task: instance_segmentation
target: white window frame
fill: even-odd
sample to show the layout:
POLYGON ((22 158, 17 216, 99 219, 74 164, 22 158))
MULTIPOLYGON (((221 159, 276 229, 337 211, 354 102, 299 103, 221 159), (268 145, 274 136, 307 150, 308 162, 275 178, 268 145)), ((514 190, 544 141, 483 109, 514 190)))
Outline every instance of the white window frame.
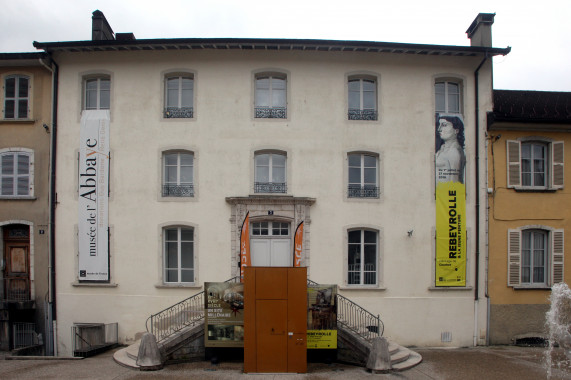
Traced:
POLYGON ((508 229, 508 250, 507 254, 508 264, 508 269, 507 278, 508 286, 516 288, 548 288, 557 283, 564 281, 564 230, 540 225, 531 225, 513 229, 508 229), (534 231, 541 231, 547 237, 546 250, 544 281, 543 283, 535 283, 532 281, 525 283, 522 281, 523 251, 523 239, 526 232, 532 232, 534 231))
POLYGON ((552 141, 548 139, 540 137, 527 137, 516 140, 506 140, 507 181, 507 187, 519 190, 541 191, 544 190, 556 190, 563 189, 564 185, 564 141, 552 141), (522 161, 521 148, 522 144, 541 144, 546 146, 545 179, 545 184, 540 186, 530 185, 523 185, 522 174, 522 161))
POLYGON ((345 238, 344 273, 344 281, 347 287, 370 288, 379 288, 382 282, 381 273, 381 230, 367 227, 352 227, 345 230, 345 238), (365 231, 375 233, 376 240, 375 245, 375 267, 374 271, 375 275, 375 284, 364 284, 364 272, 366 272, 366 268, 364 268, 364 248, 365 244, 364 239, 364 235, 365 231), (349 261, 349 248, 351 243, 349 243, 349 234, 356 231, 360 231, 360 251, 359 284, 354 284, 350 283, 350 271, 351 269, 349 261))
POLYGON ((162 152, 162 166, 161 173, 162 178, 161 183, 161 196, 164 198, 193 198, 195 195, 195 186, 194 182, 195 172, 195 156, 193 151, 177 150, 175 151, 171 150, 162 152), (191 177, 190 182, 181 182, 181 169, 183 166, 190 167, 191 173, 191 177), (167 166, 176 166, 176 182, 169 182, 167 179, 167 166), (191 165, 182 165, 182 159, 181 155, 187 155, 191 157, 192 161, 191 165), (167 156, 176 156, 177 161, 176 165, 167 165, 167 156), (167 190, 166 186, 174 186, 179 187, 172 190, 174 191, 167 190), (188 188, 183 187, 188 185, 188 188))
POLYGON ((254 193, 268 194, 287 194, 288 184, 287 177, 288 163, 287 165, 288 157, 286 152, 278 151, 258 151, 254 153, 254 193), (263 182, 259 181, 258 174, 258 167, 262 166, 258 164, 258 158, 263 155, 269 155, 268 170, 268 182, 263 182), (279 166, 274 165, 274 156, 282 156, 284 160, 283 172, 284 170, 284 182, 275 182, 273 176, 274 169, 279 166))
POLYGON ((2 83, 3 85, 3 99, 2 106, 4 120, 31 120, 31 110, 32 88, 32 78, 30 75, 22 74, 10 74, 3 77, 2 83), (15 79, 14 97, 7 97, 7 81, 10 79, 15 79), (20 96, 20 88, 19 84, 21 79, 25 79, 28 81, 27 86, 27 97, 20 96), (10 100, 14 101, 14 117, 7 117, 6 114, 7 108, 5 103, 10 100), (26 117, 19 117, 20 109, 20 101, 26 100, 26 117))
POLYGON ((162 265, 163 269, 162 276, 163 283, 167 285, 193 285, 197 282, 196 239, 196 230, 194 227, 185 225, 171 225, 162 227, 162 265), (183 242, 192 242, 192 258, 193 266, 190 268, 182 268, 182 252, 181 248, 183 242), (177 246, 177 267, 169 268, 167 261, 167 243, 174 242, 177 246), (182 281, 182 270, 192 270, 193 281, 182 281), (167 240, 167 230, 176 230, 177 234, 177 240, 167 240), (182 240, 182 230, 188 230, 192 231, 192 240, 182 240), (168 276, 167 272, 170 270, 176 270, 177 274, 177 281, 168 281, 168 276))
POLYGON ((262 72, 254 74, 254 119, 287 119, 289 115, 288 110, 288 103, 289 85, 288 74, 281 72, 262 72), (284 85, 283 92, 284 104, 278 104, 275 96, 278 91, 282 91, 282 89, 273 89, 273 79, 278 80, 282 80, 284 85), (268 90, 268 106, 258 104, 258 92, 262 90, 268 90), (269 88, 260 88, 260 81, 263 79, 269 79, 269 88))
POLYGON ((195 82, 193 73, 183 72, 185 73, 169 73, 164 76, 164 105, 163 118, 194 118, 194 92, 195 82), (176 106, 169 106, 169 84, 174 79, 178 80, 176 91, 177 90, 176 106), (190 104, 183 104, 182 102, 184 90, 188 90, 190 94, 190 104), (191 82, 191 89, 183 89, 183 79, 189 79, 191 82))
POLYGON ((380 195, 380 187, 379 182, 380 170, 379 172, 380 162, 379 155, 371 152, 347 152, 347 161, 346 165, 347 169, 347 199, 378 199, 380 195), (365 165, 365 157, 370 157, 375 159, 375 183, 373 187, 371 187, 371 183, 365 183, 365 169, 371 169, 372 167, 365 165), (351 182, 350 176, 351 172, 351 168, 357 168, 357 166, 351 166, 350 164, 351 156, 359 156, 360 160, 360 164, 358 167, 360 170, 360 179, 359 183, 351 182))
POLYGON ((83 110, 92 110, 111 109, 111 85, 112 83, 110 75, 102 75, 91 75, 83 77, 83 110), (88 83, 93 82, 94 80, 96 84, 95 93, 96 103, 95 107, 88 107, 87 101, 88 99, 88 83), (108 92, 108 100, 109 106, 107 107, 101 105, 101 101, 103 97, 103 91, 108 92), (103 89, 102 91, 101 84, 102 81, 107 81, 109 84, 109 90, 103 89))
POLYGON ((1 176, 0 185, 0 199, 30 199, 34 198, 34 151, 26 148, 5 148, 0 150, 0 178, 1 176), (17 174, 17 160, 14 160, 13 174, 6 175, 2 174, 1 167, 5 156, 14 156, 14 158, 20 155, 28 156, 28 174, 17 174), (23 195, 14 194, 10 195, 1 195, 1 185, 5 178, 12 178, 13 186, 13 191, 17 192, 17 177, 28 177, 28 193, 23 195))
POLYGON ((347 80, 347 98, 348 120, 361 120, 374 121, 378 120, 378 82, 376 77, 367 75, 350 75, 347 80), (359 108, 351 108, 350 106, 351 92, 358 92, 359 100, 359 108), (372 92, 374 108, 366 108, 364 107, 366 93, 369 93, 372 92), (364 82, 372 82, 374 90, 372 91, 366 91, 364 87, 364 82), (351 82, 359 82, 359 87, 358 91, 351 91, 351 82))
POLYGON ((462 90, 463 85, 461 80, 455 79, 436 79, 434 85, 435 107, 435 112, 443 114, 455 114, 459 115, 463 113, 463 95, 462 97, 463 88, 462 90), (450 96, 455 95, 457 100, 458 105, 458 109, 450 109, 450 96), (437 84, 444 84, 444 93, 437 92, 437 84), (438 108, 438 99, 442 96, 443 98, 444 108, 438 108), (451 86, 457 86, 457 93, 451 93, 451 86))

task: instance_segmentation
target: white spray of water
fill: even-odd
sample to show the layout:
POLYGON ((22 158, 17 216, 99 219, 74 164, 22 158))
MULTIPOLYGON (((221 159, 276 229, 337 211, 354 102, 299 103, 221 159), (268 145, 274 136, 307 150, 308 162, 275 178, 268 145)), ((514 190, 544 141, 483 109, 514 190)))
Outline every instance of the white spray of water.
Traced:
POLYGON ((546 314, 546 326, 549 333, 549 342, 545 355, 548 379, 552 377, 552 366, 556 366, 559 369, 567 372, 571 366, 571 290, 566 283, 558 283, 553 286, 550 298, 551 306, 550 310, 546 314), (557 358, 554 362, 553 358, 554 348, 554 344, 558 344, 564 352, 564 358, 557 358))

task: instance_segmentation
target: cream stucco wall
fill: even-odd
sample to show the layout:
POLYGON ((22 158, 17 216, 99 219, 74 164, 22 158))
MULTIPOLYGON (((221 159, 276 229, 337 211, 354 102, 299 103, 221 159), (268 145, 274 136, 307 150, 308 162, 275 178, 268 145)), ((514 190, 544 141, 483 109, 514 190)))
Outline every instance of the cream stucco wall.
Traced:
MULTIPOLYGON (((259 149, 279 149, 287 152, 288 196, 315 198, 310 210, 310 235, 305 241, 311 253, 307 261, 312 281, 341 285, 341 293, 384 319, 386 335, 402 344, 464 346, 473 344, 476 314, 478 335, 485 330, 485 303, 474 313, 475 224, 474 71, 482 58, 417 56, 398 54, 284 51, 196 51, 61 53, 54 55, 60 67, 58 162, 57 255, 58 326, 60 354, 70 354, 70 328, 74 322, 119 322, 120 342, 131 343, 144 329, 146 317, 201 290, 204 281, 223 281, 235 275, 236 252, 232 250, 231 206, 225 198, 253 195, 253 152, 259 149), (111 146, 109 218, 111 229, 111 287, 77 286, 77 162, 81 108, 81 75, 99 72, 111 74, 111 146), (459 290, 437 290, 433 289, 435 209, 434 190, 434 79, 442 76, 462 79, 467 163, 468 288, 459 290), (161 226, 180 223, 195 226, 197 265, 196 287, 161 287, 161 226), (344 258, 346 254, 346 229, 354 226, 373 227, 380 231, 381 283, 376 289, 350 289, 344 285, 344 258), (160 151, 182 147, 195 152, 195 198, 187 201, 160 200, 160 151), (260 70, 288 72, 288 118, 284 120, 253 120, 253 74, 260 70), (367 151, 379 153, 381 194, 378 200, 346 199, 346 156, 349 151, 367 151), (163 73, 183 70, 195 73, 195 118, 163 120, 163 73), (379 121, 347 121, 347 75, 354 73, 377 74, 379 121), (452 332, 452 342, 441 343, 441 332, 452 332)), ((491 68, 487 63, 480 72, 480 129, 485 125, 484 112, 491 109, 491 68)), ((482 134, 480 160, 486 155, 482 134)), ((486 190, 485 176, 481 180, 481 190, 486 190)))

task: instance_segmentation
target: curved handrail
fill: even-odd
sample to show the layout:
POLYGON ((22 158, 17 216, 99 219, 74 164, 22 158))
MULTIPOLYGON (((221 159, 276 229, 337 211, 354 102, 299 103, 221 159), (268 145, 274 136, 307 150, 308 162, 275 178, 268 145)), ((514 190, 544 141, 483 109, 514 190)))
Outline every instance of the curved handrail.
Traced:
POLYGON ((376 316, 354 302, 339 294, 337 294, 337 322, 342 324, 355 333, 367 340, 377 337, 383 336, 384 330, 384 324, 380 318, 380 314, 376 316))
MULTIPOLYGON (((173 334, 188 326, 192 326, 204 319, 205 297, 205 291, 202 291, 148 317, 145 323, 146 330, 154 335, 159 343, 173 334)), ((337 321, 365 339, 369 340, 375 337, 382 336, 384 332, 384 325, 379 315, 376 316, 349 299, 339 294, 336 295, 337 315, 337 321)), ((240 276, 236 276, 224 282, 240 282, 240 276)), ((319 284, 307 278, 307 286, 318 286, 319 284)))

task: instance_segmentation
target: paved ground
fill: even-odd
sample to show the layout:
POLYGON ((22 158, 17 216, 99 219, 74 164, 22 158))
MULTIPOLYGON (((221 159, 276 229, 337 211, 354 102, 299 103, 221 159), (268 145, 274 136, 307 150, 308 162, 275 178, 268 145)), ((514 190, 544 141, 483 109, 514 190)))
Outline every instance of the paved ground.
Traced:
MULTIPOLYGON (((170 365, 159 371, 149 372, 142 372, 122 367, 113 361, 111 351, 90 358, 78 360, 0 360, 0 379, 110 379, 125 380, 168 379, 178 380, 187 379, 253 379, 258 380, 267 379, 284 380, 305 379, 317 380, 336 379, 410 379, 414 380, 439 379, 485 380, 502 379, 532 380, 541 379, 548 379, 545 363, 545 349, 533 347, 496 346, 458 349, 414 349, 423 356, 423 362, 408 371, 385 374, 371 374, 363 368, 337 363, 332 364, 308 363, 308 374, 242 374, 242 363, 234 362, 224 362, 214 366, 207 362, 199 362, 170 365)), ((571 379, 571 365, 559 348, 554 354, 557 364, 552 369, 551 379, 571 379)))

